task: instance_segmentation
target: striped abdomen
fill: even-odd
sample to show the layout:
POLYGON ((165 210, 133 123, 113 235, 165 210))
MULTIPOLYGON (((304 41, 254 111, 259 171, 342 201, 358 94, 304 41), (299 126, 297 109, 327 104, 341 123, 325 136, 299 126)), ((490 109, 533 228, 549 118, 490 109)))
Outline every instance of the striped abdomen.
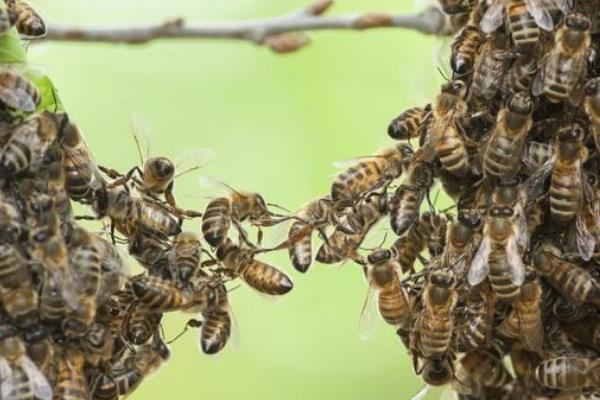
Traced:
POLYGON ((33 155, 32 152, 31 145, 27 140, 31 137, 28 135, 13 135, 4 148, 0 156, 0 171, 7 176, 13 176, 26 169, 31 165, 33 155))
POLYGON ((452 46, 452 55, 450 60, 452 69, 456 74, 461 75, 468 73, 473 69, 477 50, 481 42, 481 33, 478 24, 467 23, 453 41, 452 46))
POLYGON ((422 118, 425 112, 422 107, 412 107, 402 113, 391 121, 388 127, 388 135, 392 138, 398 140, 408 140, 414 138, 419 137, 422 118))
POLYGON ((41 294, 40 305, 40 316, 42 320, 52 325, 53 324, 59 323, 64 319, 67 306, 63 297, 57 286, 53 284, 51 279, 46 279, 44 282, 41 294))
POLYGON ((28 4, 23 0, 7 0, 7 7, 9 7, 10 12, 16 16, 16 20, 14 22, 19 33, 28 37, 41 37, 45 35, 46 29, 44 22, 40 15, 28 4))
POLYGON ((140 302, 145 305, 148 309, 155 311, 171 311, 180 309, 187 303, 182 292, 179 290, 174 282, 165 280, 155 276, 145 276, 140 279, 133 281, 131 285, 133 292, 140 302))
POLYGON ((574 303, 581 304, 592 301, 598 301, 599 289, 597 282, 589 272, 580 266, 555 258, 555 264, 548 274, 542 272, 545 278, 560 292, 567 298, 574 303))
POLYGON ((550 210, 553 218, 560 222, 569 222, 576 214, 580 208, 582 197, 582 184, 579 173, 579 168, 576 166, 561 166, 557 165, 554 170, 551 179, 549 191, 550 210))
POLYGON ((213 247, 218 247, 225 241, 231 222, 231 203, 229 199, 224 197, 213 199, 209 204, 208 204, 202 217, 202 223, 201 227, 203 236, 209 245, 213 247))
POLYGON ((460 137, 458 130, 452 123, 445 131, 440 138, 436 146, 436 153, 442 165, 447 171, 456 176, 463 176, 468 172, 469 166, 469 160, 467 150, 464 143, 460 137))
POLYGON ((289 257, 294 267, 301 272, 306 272, 309 268, 312 262, 312 230, 308 225, 301 221, 296 221, 291 224, 288 232, 289 248, 289 257))
POLYGON ((272 295, 282 295, 288 292, 293 288, 293 284, 287 275, 270 265, 257 260, 252 260, 252 261, 243 266, 241 272, 240 277, 249 285, 260 292, 272 295))
POLYGON ((164 208, 159 205, 149 201, 139 199, 136 205, 136 209, 137 213, 135 222, 143 229, 159 236, 175 236, 181 232, 181 224, 177 217, 176 217, 164 208))
POLYGON ((380 289, 378 295, 378 308, 381 315, 385 322, 396 327, 405 325, 408 321, 410 317, 410 308, 404 292, 398 280, 394 279, 391 283, 380 289))
POLYGON ((92 400, 118 400, 119 394, 118 387, 116 379, 105 373, 101 373, 95 377, 92 396, 92 400))
POLYGON ((418 229, 413 228, 409 230, 407 234, 397 239, 392 246, 397 250, 397 260, 399 263, 403 272, 414 271, 414 265, 418 255, 422 252, 425 247, 425 241, 421 236, 418 229))
POLYGON ((359 195, 368 192, 378 185, 380 179, 383 173, 383 169, 381 164, 381 160, 371 160, 361 162, 351 167, 347 170, 337 175, 332 184, 331 191, 331 196, 334 202, 342 200, 352 200, 359 195))
POLYGON ((498 249, 492 250, 488 260, 489 268, 489 279, 492 289, 497 296, 498 300, 509 303, 514 301, 520 295, 520 286, 515 285, 512 281, 513 277, 513 274, 510 267, 505 249, 500 248, 498 249))
POLYGON ((486 344, 491 328, 491 316, 487 311, 485 303, 480 303, 468 314, 468 318, 457 333, 457 338, 460 352, 469 351, 481 348, 486 344))
POLYGON ((586 65, 585 58, 579 57, 569 54, 564 54, 556 51, 552 52, 548 61, 544 68, 543 94, 552 102, 560 102, 566 99, 571 93, 580 80, 586 65))
POLYGON ((89 198, 92 194, 93 189, 92 184, 94 177, 92 166, 87 152, 82 143, 75 148, 63 147, 65 155, 63 166, 65 173, 65 187, 70 197, 74 200, 78 201, 89 198))
POLYGON ((525 136, 517 134, 513 137, 507 134, 498 132, 491 137, 487 144, 483 156, 483 165, 486 175, 492 177, 499 179, 508 176, 516 171, 520 165, 520 158, 522 153, 525 136))
POLYGON ((62 359, 59 363, 59 370, 56 385, 54 391, 54 399, 69 400, 88 400, 89 396, 88 392, 87 381, 83 370, 71 365, 68 359, 62 359))
POLYGON ((501 360, 497 358, 489 352, 484 350, 480 350, 468 353, 461 359, 461 363, 464 369, 482 385, 485 387, 495 388, 499 388, 510 382, 513 378, 503 364, 501 360))
POLYGON ((508 17, 508 24, 512 39, 515 45, 520 51, 529 52, 533 50, 538 44, 540 37, 540 29, 533 18, 529 13, 525 4, 522 0, 512 0, 508 2, 506 10, 508 17))
POLYGON ((220 351, 226 344, 231 334, 231 319, 227 311, 217 311, 219 312, 204 313, 200 336, 200 343, 203 352, 207 354, 214 354, 220 351))
POLYGON ((414 223, 418 217, 421 204, 425 195, 425 191, 421 188, 410 185, 400 185, 390 200, 390 221, 392 229, 398 236, 402 236, 414 223))
POLYGON ((14 246, 3 244, 0 247, 0 285, 4 288, 16 288, 20 285, 23 278, 27 278, 23 274, 26 273, 26 264, 14 246))
POLYGON ((77 285, 76 292, 90 296, 95 296, 98 292, 101 270, 101 262, 99 254, 95 246, 91 244, 82 244, 76 248, 71 250, 70 259, 76 279, 77 285))
POLYGON ((37 89, 32 82, 27 79, 23 76, 14 72, 8 70, 0 71, 0 86, 6 89, 0 91, 0 101, 9 107, 27 112, 31 112, 35 111, 36 107, 40 102, 41 98, 37 89))
POLYGON ((130 394, 137 388, 144 378, 144 372, 135 368, 123 368, 125 369, 114 371, 114 378, 117 383, 118 392, 120 396, 126 396, 130 394))
POLYGON ((575 390, 583 388, 586 383, 586 376, 589 360, 573 356, 565 356, 550 359, 543 361, 536 367, 534 375, 538 383, 549 388, 575 390))
POLYGON ((418 327, 419 331, 419 341, 421 350, 424 358, 437 358, 445 355, 449 349, 454 325, 454 320, 447 315, 436 315, 431 310, 425 309, 422 312, 420 327, 418 327))
POLYGON ((147 342, 156 331, 157 325, 160 319, 160 314, 150 311, 141 303, 135 303, 130 308, 123 323, 125 336, 128 341, 136 345, 140 345, 147 342))

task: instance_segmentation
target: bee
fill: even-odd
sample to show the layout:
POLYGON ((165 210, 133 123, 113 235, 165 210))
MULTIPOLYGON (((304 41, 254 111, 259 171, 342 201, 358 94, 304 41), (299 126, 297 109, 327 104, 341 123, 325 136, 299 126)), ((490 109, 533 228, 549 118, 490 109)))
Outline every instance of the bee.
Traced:
POLYGON ((0 297, 7 314, 12 318, 16 326, 23 328, 28 328, 37 324, 38 320, 38 312, 37 308, 38 300, 38 294, 32 284, 31 279, 22 281, 18 287, 11 289, 0 288, 0 297))
POLYGON ((206 241, 211 247, 216 248, 225 242, 231 224, 237 227, 240 234, 247 240, 244 231, 240 224, 248 220, 251 224, 259 227, 264 226, 270 226, 282 221, 283 219, 277 219, 278 215, 270 211, 267 204, 262 196, 258 193, 240 192, 223 183, 208 181, 205 177, 201 182, 212 185, 216 184, 225 188, 228 192, 228 196, 215 198, 209 202, 202 216, 202 223, 201 227, 203 236, 206 241))
POLYGON ((95 367, 97 367, 102 363, 106 363, 111 358, 115 338, 111 336, 108 328, 98 323, 92 323, 81 341, 81 348, 85 353, 86 363, 95 367))
POLYGON ((28 38, 40 38, 46 35, 46 27, 44 22, 40 15, 35 11, 33 7, 24 0, 6 0, 6 5, 10 14, 14 16, 14 24, 20 34, 28 38))
POLYGON ((28 356, 35 364, 38 368, 47 378, 48 382, 54 382, 57 373, 56 369, 55 356, 56 352, 55 347, 45 327, 38 325, 37 327, 24 333, 23 336, 24 343, 26 347, 28 356))
POLYGON ((312 263, 312 231, 317 230, 322 238, 327 242, 327 237, 324 230, 329 224, 337 225, 337 221, 334 208, 334 204, 329 197, 322 197, 311 201, 304 205, 296 215, 296 219, 290 225, 288 231, 288 248, 289 256, 293 266, 300 272, 306 272, 312 263))
POLYGON ((400 265, 402 272, 412 272, 415 270, 414 265, 421 252, 424 250, 426 244, 423 230, 421 226, 422 222, 419 220, 410 228, 406 234, 398 238, 392 245, 392 247, 396 254, 396 258, 400 265))
POLYGON ((447 356, 450 349, 451 341, 455 325, 454 311, 458 301, 458 293, 456 289, 456 279, 454 273, 451 269, 442 269, 436 268, 430 272, 422 297, 423 308, 416 320, 414 330, 411 348, 418 349, 425 359, 439 359, 447 356))
POLYGON ((56 114, 46 111, 39 114, 34 115, 19 126, 17 127, 0 154, 0 172, 7 177, 12 177, 41 162, 45 150, 56 137, 66 122, 67 118, 65 114, 56 114))
POLYGON ((519 294, 525 277, 525 269, 518 245, 519 230, 515 220, 515 210, 510 207, 503 207, 493 206, 485 220, 483 235, 483 239, 470 265, 467 278, 470 285, 475 286, 482 282, 489 274, 490 284, 495 294, 500 301, 511 302, 515 300, 519 294))
POLYGON ((513 310, 518 322, 519 337, 525 349, 541 354, 544 334, 543 333, 541 305, 542 290, 540 284, 535 280, 523 283, 519 297, 513 304, 513 310))
POLYGON ((316 257, 316 261, 326 264, 331 264, 339 262, 351 257, 356 250, 361 244, 371 229, 387 212, 388 207, 387 194, 373 193, 364 198, 358 205, 356 212, 348 215, 347 220, 349 226, 344 228, 338 225, 334 231, 321 246, 318 251, 316 257))
POLYGON ((533 57, 518 57, 511 65, 504 76, 503 89, 503 93, 508 95, 520 92, 529 93, 531 92, 531 88, 537 71, 538 70, 537 59, 533 57))
POLYGON ((228 238, 217 250, 216 255, 217 260, 234 276, 238 276, 245 282, 254 289, 262 293, 270 295, 283 295, 289 292, 293 288, 293 284, 290 278, 278 269, 266 263, 255 259, 256 250, 243 248, 235 244, 228 238))
POLYGON ((546 61, 538 73, 533 84, 532 92, 535 96, 544 95, 550 101, 555 103, 563 101, 570 96, 574 95, 574 90, 585 77, 587 70, 586 52, 590 46, 590 22, 585 15, 578 13, 568 13, 564 20, 564 24, 557 30, 554 46, 550 52, 546 61))
POLYGON ((204 293, 209 295, 204 303, 207 304, 203 307, 202 314, 201 329, 199 339, 199 349, 206 354, 215 354, 223 349, 228 342, 234 328, 230 308, 227 297, 227 292, 223 284, 219 282, 217 285, 210 283, 204 288, 204 293))
POLYGON ((543 246, 535 252, 533 260, 535 269, 557 290, 566 298, 573 303, 578 304, 582 304, 586 303, 597 304, 600 291, 600 286, 589 271, 577 265, 562 259, 556 254, 556 250, 548 246, 543 246))
POLYGON ((156 331, 161 320, 161 314, 158 312, 150 310, 143 302, 135 301, 127 307, 123 321, 123 332, 126 340, 135 345, 142 345, 148 341, 156 331))
POLYGON ((477 350, 465 354, 460 361, 461 366, 465 371, 476 383, 476 385, 481 387, 477 392, 486 388, 500 388, 514 380, 502 362, 501 358, 497 357, 497 355, 489 351, 481 350, 477 350))
POLYGON ((535 369, 534 376, 536 381, 541 385, 548 388, 563 390, 574 392, 582 389, 585 387, 596 387, 600 386, 600 377, 597 372, 597 363, 583 357, 573 356, 562 356, 551 358, 541 361, 535 369))
POLYGON ((65 187, 70 198, 74 200, 87 203, 92 201, 92 197, 95 192, 106 184, 86 144, 82 133, 77 125, 69 122, 57 138, 58 142, 64 153, 64 159, 63 166, 66 178, 65 187))
POLYGON ((27 262, 14 245, 8 244, 0 244, 0 286, 5 289, 18 288, 23 281, 30 279, 27 262))
MULTIPOLYGON (((342 208, 353 204, 357 198, 380 187, 387 187, 390 183, 401 175, 403 170, 412 157, 413 152, 410 146, 404 143, 398 143, 393 146, 382 149, 371 156, 364 157, 357 161, 352 159, 352 165, 344 171, 338 174, 332 182, 331 191, 331 198, 338 208, 342 208)), ((340 162, 333 165, 342 168, 346 166, 346 162, 340 162)))
POLYGON ((0 101, 6 106, 13 109, 30 113, 35 111, 41 100, 40 93, 34 84, 28 79, 15 71, 6 68, 0 71, 0 101))
POLYGON ((530 175, 544 167, 554 156, 555 147, 549 144, 532 140, 527 142, 524 147, 522 160, 525 171, 530 175))
POLYGON ((15 203, 10 199, 0 196, 0 239, 6 244, 12 244, 23 241, 27 238, 29 233, 27 227, 23 221, 15 203))
POLYGON ((531 0, 494 0, 489 6, 485 12, 481 21, 481 30, 486 33, 492 32, 498 29, 503 23, 505 13, 508 21, 508 29, 515 46, 520 52, 529 53, 533 51, 537 46, 540 39, 541 33, 539 28, 549 31, 553 29, 554 25, 552 17, 545 4, 531 0))
POLYGON ((555 300, 552 305, 552 311, 554 316, 561 322, 568 324, 572 324, 577 322, 591 315, 594 308, 586 304, 581 305, 577 304, 573 304, 562 296, 557 296, 555 300))
POLYGON ((421 235, 425 240, 426 247, 429 253, 433 257, 441 256, 444 251, 446 244, 446 239, 448 228, 449 219, 442 213, 428 212, 424 212, 420 218, 419 230, 423 231, 421 235))
POLYGON ((189 149, 177 163, 165 157, 149 157, 151 144, 149 127, 142 116, 134 113, 131 120, 132 129, 140 158, 141 167, 135 166, 123 176, 115 171, 103 167, 99 168, 115 180, 109 186, 125 185, 129 180, 133 180, 136 190, 144 196, 157 201, 163 194, 167 203, 176 213, 192 217, 201 216, 197 213, 183 210, 177 207, 175 199, 173 195, 174 181, 178 176, 197 169, 204 165, 214 157, 214 151, 207 149, 189 149), (145 155, 142 149, 142 143, 146 143, 147 151, 145 155), (183 170, 175 175, 176 167, 183 170))
POLYGON ((59 326, 64 319, 69 308, 61 292, 61 288, 57 281, 46 277, 43 284, 40 297, 39 308, 40 320, 50 326, 59 326))
POLYGON ((517 380, 519 381, 526 391, 530 391, 537 384, 534 380, 534 374, 536 366, 542 361, 538 354, 519 348, 513 348, 510 354, 510 357, 517 380))
POLYGON ((191 297, 189 292, 179 290, 176 283, 154 276, 146 276, 142 275, 136 277, 131 280, 131 289, 138 300, 151 311, 164 312, 184 309, 191 307, 191 297))
POLYGON ((443 168, 453 175, 458 176, 464 176, 470 169, 469 159, 466 146, 459 130, 459 119, 464 116, 467 110, 465 99, 467 88, 465 82, 458 80, 454 80, 442 86, 441 92, 437 97, 432 108, 433 121, 430 126, 423 147, 423 160, 430 163, 435 158, 439 158, 443 168))
POLYGON ((483 151, 482 158, 483 167, 487 177, 498 179, 514 176, 518 170, 524 147, 526 138, 533 124, 532 118, 533 104, 530 97, 523 93, 518 93, 511 96, 506 105, 499 111, 495 128, 487 142, 483 151))
POLYGON ((443 267, 449 267, 453 268, 457 275, 462 275, 467 269, 468 263, 480 240, 479 236, 479 231, 482 224, 481 220, 478 215, 469 212, 461 211, 458 214, 457 221, 451 224, 447 230, 446 245, 441 256, 441 263, 443 267))
POLYGON ((500 88, 507 68, 508 62, 512 55, 507 49, 507 38, 504 34, 494 33, 487 37, 478 50, 478 56, 475 63, 472 82, 470 87, 469 100, 474 99, 484 101, 489 101, 493 99, 500 88))
POLYGON ((201 261, 201 246, 200 239, 195 233, 189 232, 183 232, 174 237, 173 245, 170 251, 169 259, 169 263, 171 279, 182 284, 186 284, 198 269, 201 261))
POLYGON ((430 104, 425 107, 413 107, 406 110, 390 122, 387 132, 392 139, 399 140, 408 140, 419 137, 421 133, 422 125, 428 112, 430 111, 430 104))
POLYGON ((413 158, 408 169, 406 180, 399 186, 390 200, 390 221, 392 229, 398 236, 402 236, 413 224, 418 219, 422 201, 428 193, 434 182, 434 172, 431 165, 422 161, 418 151, 413 158))
POLYGON ((364 339, 370 338, 374 332, 376 325, 376 308, 385 322, 397 328, 404 328, 410 323, 412 312, 406 291, 399 280, 399 266, 393 250, 379 249, 369 254, 366 261, 360 260, 359 262, 366 266, 366 273, 369 283, 369 287, 362 313, 359 326, 360 336, 364 339))
POLYGON ((89 390, 85 373, 85 358, 82 351, 73 347, 64 350, 64 354, 58 359, 58 374, 55 389, 54 398, 80 400, 89 399, 89 390))
POLYGON ((53 206, 54 210, 59 216, 64 223, 73 220, 71 206, 68 194, 65 188, 66 179, 63 167, 64 156, 62 150, 58 147, 53 145, 46 150, 44 155, 40 173, 41 179, 46 182, 46 194, 52 198, 53 206))
POLYGON ((440 359, 425 359, 423 365, 418 373, 427 384, 434 386, 441 386, 447 384, 454 378, 454 370, 455 368, 451 361, 447 356, 440 359))
POLYGON ((149 235, 143 232, 135 232, 133 236, 129 238, 128 245, 128 253, 137 260, 141 266, 147 269, 151 275, 162 275, 170 269, 169 250, 167 243, 154 235, 149 235))
POLYGON ((482 40, 482 35, 479 28, 479 24, 481 17, 481 10, 476 5, 470 12, 466 23, 455 37, 451 45, 451 56, 450 63, 452 70, 456 76, 463 76, 471 72, 475 65, 476 54, 482 40))
POLYGON ((478 295, 467 298, 465 319, 463 323, 457 326, 456 345, 458 352, 472 351, 484 347, 490 339, 492 331, 495 302, 493 294, 487 286, 478 295))
POLYGON ((593 78, 586 83, 584 91, 585 95, 583 102, 583 106, 591 124, 590 132, 594 140, 597 149, 600 151, 600 78, 593 78))

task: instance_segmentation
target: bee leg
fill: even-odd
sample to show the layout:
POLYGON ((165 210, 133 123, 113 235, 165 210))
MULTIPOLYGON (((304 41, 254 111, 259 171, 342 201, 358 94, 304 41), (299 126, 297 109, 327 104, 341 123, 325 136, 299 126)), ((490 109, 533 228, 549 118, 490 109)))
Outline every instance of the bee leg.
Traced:
POLYGON ((215 260, 206 260, 202 262, 201 262, 200 266, 203 267, 209 267, 211 266, 216 265, 219 263, 215 260))
POLYGON ((101 165, 98 165, 98 169, 104 173, 109 177, 112 179, 116 179, 122 177, 123 175, 115 170, 110 168, 105 167, 101 165))
POLYGON ((244 228, 236 221, 233 221, 235 226, 239 233, 239 238, 241 243, 242 241, 246 244, 251 248, 256 248, 256 244, 255 246, 248 238, 248 235, 244 228))
POLYGON ((111 221, 110 233, 112 242, 113 246, 114 245, 116 244, 115 235, 114 236, 115 230, 115 226, 113 221, 111 221))
POLYGON ((83 215, 77 215, 73 217, 76 219, 74 220, 97 220, 97 218, 93 216, 83 215))
POLYGON ((133 174, 133 173, 137 171, 141 176, 143 176, 141 170, 137 166, 128 171, 126 175, 121 175, 115 178, 112 179, 116 179, 115 180, 107 185, 108 188, 113 188, 117 186, 123 185, 123 186, 127 184, 128 181, 132 178, 133 174))
POLYGON ((259 228, 258 226, 257 231, 257 245, 260 249, 263 237, 263 231, 260 226, 259 228))

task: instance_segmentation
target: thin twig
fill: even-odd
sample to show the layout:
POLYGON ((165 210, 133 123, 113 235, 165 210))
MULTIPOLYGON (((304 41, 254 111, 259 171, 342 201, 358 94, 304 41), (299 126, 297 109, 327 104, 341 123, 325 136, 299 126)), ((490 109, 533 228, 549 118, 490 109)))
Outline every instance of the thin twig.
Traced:
POLYGON ((396 14, 385 12, 375 12, 349 15, 321 16, 332 4, 333 0, 321 0, 308 7, 286 15, 248 21, 197 22, 188 21, 183 18, 174 18, 158 23, 138 24, 119 24, 99 26, 91 26, 62 23, 48 23, 45 40, 60 41, 72 41, 140 44, 159 39, 192 38, 233 39, 249 41, 259 45, 267 45, 273 50, 279 52, 287 52, 296 50, 308 44, 309 40, 305 32, 317 30, 362 30, 376 28, 405 28, 432 35, 446 35, 450 33, 449 23, 443 13, 436 8, 430 8, 418 13, 408 14, 396 14))

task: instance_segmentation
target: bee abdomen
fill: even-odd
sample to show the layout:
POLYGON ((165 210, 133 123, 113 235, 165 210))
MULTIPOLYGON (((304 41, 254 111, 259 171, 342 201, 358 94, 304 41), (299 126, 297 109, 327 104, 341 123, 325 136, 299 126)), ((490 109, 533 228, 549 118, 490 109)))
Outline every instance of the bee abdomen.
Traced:
POLYGON ((351 200, 356 196, 371 189, 382 176, 382 172, 377 162, 363 162, 351 167, 346 171, 339 174, 332 183, 331 192, 331 196, 334 202, 342 200, 351 200))
POLYGON ((97 378, 92 395, 92 400, 117 400, 119 395, 118 386, 115 378, 103 373, 97 378))
POLYGON ((586 382, 587 360, 581 358, 565 356, 566 357, 558 357, 543 361, 536 367, 534 375, 536 380, 542 385, 549 388, 575 390, 584 387, 586 382))
POLYGON ((406 301, 401 290, 397 288, 395 289, 382 290, 379 295, 379 300, 378 304, 380 313, 383 319, 389 324, 395 326, 403 325, 406 321, 408 316, 408 311, 406 301))
POLYGON ((533 19, 522 1, 514 1, 510 6, 509 4, 507 11, 511 36, 517 48, 527 52, 533 50, 538 44, 540 36, 540 30, 536 23, 533 19))
POLYGON ((418 216, 420 206, 424 196, 423 191, 415 187, 405 185, 401 185, 395 193, 390 202, 390 221, 392 229, 397 235, 402 236, 414 223, 418 216))
POLYGON ((403 272, 411 271, 414 270, 414 264, 418 256, 424 248, 424 242, 418 235, 416 229, 411 229, 408 234, 397 239, 393 246, 397 251, 397 259, 401 266, 403 272))
POLYGON ((20 277, 18 273, 24 266, 23 261, 18 254, 13 246, 7 245, 0 245, 0 285, 5 288, 17 288, 20 284, 20 277))
POLYGON ((454 175, 458 176, 462 176, 466 174, 469 167, 468 154, 463 142, 457 135, 453 128, 449 128, 454 132, 451 134, 446 134, 444 138, 441 139, 437 146, 437 153, 440 161, 445 169, 454 175))
POLYGON ((211 201, 207 206, 203 215, 201 228, 204 239, 213 247, 217 247, 223 243, 226 237, 230 226, 231 210, 231 204, 228 198, 218 198, 211 201))
POLYGON ((231 334, 231 320, 229 314, 226 312, 218 312, 214 313, 208 313, 204 315, 204 319, 202 323, 201 334, 201 347, 204 353, 209 354, 214 354, 220 351, 226 344, 231 334))
POLYGON ((388 135, 392 138, 398 140, 406 140, 418 137, 420 133, 421 121, 424 111, 423 107, 414 107, 405 111, 397 117, 392 120, 388 127, 388 135))
POLYGON ((484 169, 487 175, 497 178, 502 178, 515 171, 519 167, 518 158, 519 147, 515 141, 502 135, 493 138, 486 147, 486 150, 483 157, 484 163, 484 169))
POLYGON ((306 272, 309 268, 312 262, 312 239, 311 241, 312 231, 301 234, 302 230, 307 230, 307 225, 298 221, 292 224, 288 234, 288 238, 292 238, 289 249, 289 257, 294 267, 301 272, 306 272), (301 238, 294 238, 294 236, 300 234, 301 238))
POLYGON ((254 260, 246 265, 241 274, 242 279, 252 287, 260 292, 272 295, 282 295, 288 292, 294 287, 289 277, 277 269, 265 263, 255 260, 254 260))
POLYGON ((32 153, 30 148, 27 144, 17 140, 11 140, 6 146, 0 158, 0 171, 8 176, 15 175, 29 167, 32 159, 32 153))
POLYGON ((581 186, 578 179, 572 179, 571 174, 565 174, 555 171, 552 177, 549 193, 550 197, 550 210, 553 217, 560 221, 566 222, 572 219, 579 209, 581 200, 581 186))
POLYGON ((449 348, 452 334, 453 326, 452 322, 447 319, 442 320, 436 320, 429 324, 428 329, 422 329, 420 339, 423 355, 428 358, 434 358, 446 354, 449 348))
POLYGON ((515 285, 512 281, 513 277, 508 264, 507 256, 504 251, 498 251, 491 254, 488 261, 490 267, 489 280, 493 290, 499 300, 504 302, 511 303, 520 295, 520 286, 515 285))
POLYGON ((343 249, 344 243, 344 239, 348 237, 347 235, 340 231, 336 229, 333 234, 329 237, 327 242, 323 242, 319 248, 315 258, 319 262, 325 264, 333 264, 341 261, 346 258, 345 252, 343 249))

